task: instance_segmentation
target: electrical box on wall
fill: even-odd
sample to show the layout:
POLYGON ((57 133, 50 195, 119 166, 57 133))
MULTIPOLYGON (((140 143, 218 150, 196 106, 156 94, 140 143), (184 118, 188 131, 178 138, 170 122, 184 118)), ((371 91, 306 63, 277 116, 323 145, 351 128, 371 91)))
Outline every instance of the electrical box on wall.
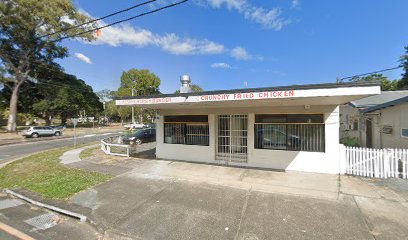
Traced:
POLYGON ((391 126, 386 125, 382 127, 382 132, 385 134, 392 134, 393 127, 391 126))

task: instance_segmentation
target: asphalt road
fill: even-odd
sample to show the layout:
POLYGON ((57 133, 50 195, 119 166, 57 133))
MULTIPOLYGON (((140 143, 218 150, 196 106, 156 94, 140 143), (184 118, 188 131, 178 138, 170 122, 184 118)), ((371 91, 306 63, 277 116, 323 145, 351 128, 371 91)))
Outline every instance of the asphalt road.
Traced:
MULTIPOLYGON (((73 137, 71 138, 64 138, 46 137, 50 139, 46 141, 31 142, 0 146, 0 164, 8 160, 12 159, 32 153, 51 149, 65 146, 74 145, 74 141, 73 137)), ((93 134, 81 136, 77 136, 77 144, 81 144, 88 143, 100 140, 107 137, 116 135, 120 134, 119 131, 113 133, 93 134)))

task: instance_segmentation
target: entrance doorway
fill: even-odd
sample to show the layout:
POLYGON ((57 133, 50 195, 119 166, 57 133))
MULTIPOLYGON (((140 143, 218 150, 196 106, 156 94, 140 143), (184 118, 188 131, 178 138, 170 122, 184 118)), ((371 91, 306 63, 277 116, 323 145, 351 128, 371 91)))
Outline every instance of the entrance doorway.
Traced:
POLYGON ((366 119, 366 147, 368 148, 372 148, 372 119, 370 118, 368 119, 366 119))
POLYGON ((234 115, 219 115, 218 118, 217 137, 216 160, 222 160, 228 162, 232 162, 247 163, 247 146, 248 124, 248 115, 240 114, 236 114, 234 115))

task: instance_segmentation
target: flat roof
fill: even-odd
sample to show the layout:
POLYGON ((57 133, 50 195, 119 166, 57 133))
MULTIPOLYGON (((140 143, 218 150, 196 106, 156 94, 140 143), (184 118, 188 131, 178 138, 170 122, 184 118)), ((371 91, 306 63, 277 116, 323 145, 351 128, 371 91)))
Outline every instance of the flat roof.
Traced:
POLYGON ((380 82, 349 82, 347 83, 334 83, 284 86, 261 88, 250 88, 209 91, 173 94, 164 94, 144 96, 132 96, 116 98, 116 105, 129 106, 139 106, 145 108, 157 109, 178 108, 213 107, 221 108, 222 107, 244 107, 263 106, 286 105, 303 105, 307 104, 314 105, 336 105, 343 104, 358 99, 381 93, 380 82))
POLYGON ((238 92, 242 93, 259 92, 282 91, 287 90, 300 90, 317 89, 338 88, 351 87, 374 86, 381 86, 381 83, 377 81, 368 81, 364 82, 358 82, 336 83, 310 84, 302 85, 298 85, 278 86, 274 87, 254 88, 233 89, 221 90, 217 90, 198 92, 184 93, 162 94, 149 95, 141 96, 130 96, 118 97, 114 100, 127 99, 134 99, 153 98, 160 97, 158 98, 171 97, 177 97, 179 96, 184 97, 193 96, 208 95, 225 94, 229 94, 238 92))

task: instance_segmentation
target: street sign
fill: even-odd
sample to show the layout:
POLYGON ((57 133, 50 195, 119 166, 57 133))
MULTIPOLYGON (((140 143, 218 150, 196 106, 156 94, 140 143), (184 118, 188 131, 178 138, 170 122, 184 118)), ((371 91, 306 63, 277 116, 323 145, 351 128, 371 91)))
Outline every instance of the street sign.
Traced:
POLYGON ((73 122, 73 124, 75 128, 77 124, 79 119, 77 118, 71 118, 72 124, 73 122))

